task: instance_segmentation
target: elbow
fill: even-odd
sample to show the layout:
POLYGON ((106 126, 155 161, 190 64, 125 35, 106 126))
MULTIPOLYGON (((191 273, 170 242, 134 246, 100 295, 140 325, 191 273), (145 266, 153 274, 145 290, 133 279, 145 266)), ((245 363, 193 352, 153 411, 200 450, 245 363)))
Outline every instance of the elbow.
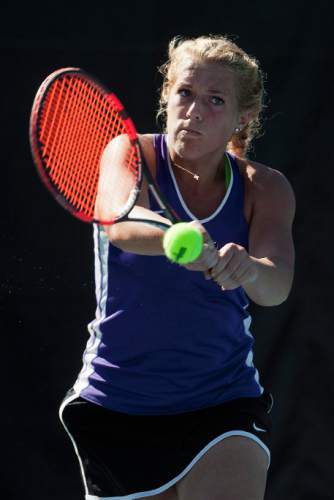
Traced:
POLYGON ((260 294, 255 297, 254 298, 250 297, 257 305, 265 307, 269 307, 278 306, 284 303, 288 298, 290 294, 291 287, 281 291, 275 290, 273 294, 273 292, 264 292, 260 294))
POLYGON ((264 297, 253 301, 257 304, 257 305, 265 307, 269 307, 278 306, 282 304, 287 300, 288 296, 288 295, 284 297, 273 297, 275 298, 269 297, 264 297))
POLYGON ((261 306, 267 307, 278 306, 284 303, 288 298, 292 288, 294 271, 290 268, 285 272, 272 277, 276 279, 264 280, 257 280, 249 286, 250 297, 252 301, 261 306))
POLYGON ((104 226, 104 230, 109 240, 112 244, 114 246, 122 250, 122 246, 123 246, 125 240, 124 236, 124 232, 120 229, 122 229, 120 224, 113 224, 115 225, 108 226, 104 226))

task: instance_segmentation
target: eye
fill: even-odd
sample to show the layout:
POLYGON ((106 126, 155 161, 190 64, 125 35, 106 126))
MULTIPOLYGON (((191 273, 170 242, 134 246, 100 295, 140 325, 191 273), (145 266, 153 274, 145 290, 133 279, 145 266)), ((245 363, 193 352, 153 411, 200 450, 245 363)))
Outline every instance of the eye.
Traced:
POLYGON ((213 104, 219 106, 219 105, 223 105, 225 102, 221 97, 215 96, 211 96, 210 99, 213 104))
POLYGON ((183 97, 188 97, 191 93, 189 89, 185 88, 181 88, 178 90, 178 94, 182 96, 183 97))

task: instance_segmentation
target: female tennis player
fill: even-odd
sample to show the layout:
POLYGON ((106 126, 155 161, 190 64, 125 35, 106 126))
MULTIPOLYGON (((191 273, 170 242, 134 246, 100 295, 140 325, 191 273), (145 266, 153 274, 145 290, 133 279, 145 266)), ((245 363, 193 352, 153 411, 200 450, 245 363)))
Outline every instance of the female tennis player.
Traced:
MULTIPOLYGON (((158 115, 165 117, 165 133, 141 135, 140 140, 150 170, 172 207, 184 221, 197 225, 206 238, 203 252, 194 263, 182 266, 169 262, 164 255, 161 229, 135 222, 122 222, 113 226, 94 226, 96 294, 97 302, 96 316, 89 326, 90 335, 83 358, 83 367, 73 387, 61 405, 60 418, 72 441, 79 460, 86 499, 223 500, 263 500, 270 458, 270 412, 273 398, 263 388, 253 360, 253 337, 250 330, 251 318, 247 308, 249 299, 262 306, 278 305, 288 297, 293 278, 294 252, 291 232, 295 208, 294 195, 288 182, 279 171, 249 160, 246 155, 252 140, 258 134, 263 103, 263 77, 257 61, 224 36, 206 36, 193 39, 174 39, 170 44, 168 62, 160 69, 164 76, 158 115)), ((116 150, 119 170, 127 153, 126 141, 119 137, 107 146, 101 162, 101 179, 107 177, 116 150)), ((160 218, 167 223, 144 185, 133 215, 160 218)), ((101 219, 108 206, 108 184, 101 181, 95 209, 101 219)))

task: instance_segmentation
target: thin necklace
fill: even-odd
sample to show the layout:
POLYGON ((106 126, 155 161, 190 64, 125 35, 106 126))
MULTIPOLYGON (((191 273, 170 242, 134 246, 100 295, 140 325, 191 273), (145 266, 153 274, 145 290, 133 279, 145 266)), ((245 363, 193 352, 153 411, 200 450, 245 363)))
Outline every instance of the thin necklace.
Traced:
MULTIPOLYGON (((199 181, 199 175, 194 173, 179 165, 174 162, 173 161, 173 165, 182 170, 188 173, 197 181, 199 181)), ((229 177, 230 171, 228 167, 228 163, 226 161, 226 155, 224 155, 224 161, 225 173, 225 177, 227 182, 227 186, 229 183, 229 177)))
POLYGON ((188 173, 197 181, 199 181, 199 175, 195 174, 192 172, 179 165, 174 162, 173 161, 173 165, 179 168, 188 173))

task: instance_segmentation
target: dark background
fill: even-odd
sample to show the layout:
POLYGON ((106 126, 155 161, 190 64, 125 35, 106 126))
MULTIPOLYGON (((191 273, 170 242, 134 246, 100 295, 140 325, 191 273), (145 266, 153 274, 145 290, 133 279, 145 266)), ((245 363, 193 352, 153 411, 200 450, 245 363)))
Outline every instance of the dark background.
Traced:
POLYGON ((288 302, 273 308, 253 307, 253 332, 256 338, 255 356, 264 383, 275 395, 273 453, 266 500, 311 500, 334 499, 333 462, 333 392, 332 388, 334 343, 331 321, 333 272, 330 235, 332 231, 333 105, 333 37, 331 1, 309 3, 302 1, 281 2, 247 1, 199 4, 146 2, 135 4, 97 1, 91 5, 69 2, 24 4, 1 2, 2 135, 2 165, 5 175, 1 200, 1 421, 1 499, 22 499, 78 500, 83 498, 78 466, 70 443, 58 421, 58 406, 65 392, 74 381, 81 364, 81 354, 87 339, 86 325, 95 311, 93 273, 92 228, 73 219, 56 204, 40 183, 31 160, 28 139, 29 114, 34 94, 44 77, 59 66, 81 66, 115 89, 128 108, 141 132, 159 131, 155 118, 160 79, 155 68, 165 60, 167 42, 174 35, 195 36, 210 33, 229 34, 245 50, 259 59, 267 76, 268 107, 266 111, 264 136, 256 141, 250 157, 282 170, 291 182, 297 198, 297 214, 294 227, 297 258, 294 286, 288 302))

